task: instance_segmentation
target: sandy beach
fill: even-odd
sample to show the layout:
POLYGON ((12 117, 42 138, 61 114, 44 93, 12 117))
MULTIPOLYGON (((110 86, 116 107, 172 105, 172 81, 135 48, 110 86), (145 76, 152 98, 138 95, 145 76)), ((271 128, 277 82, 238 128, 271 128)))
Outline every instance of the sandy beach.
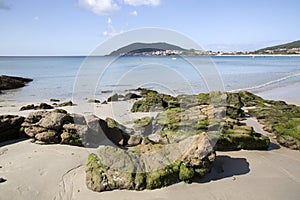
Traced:
MULTIPOLYGON (((137 191, 117 191, 97 193, 88 189, 85 184, 85 164, 87 157, 91 150, 86 148, 63 145, 40 145, 32 143, 28 140, 11 141, 0 144, 0 177, 6 178, 7 182, 1 183, 1 199, 85 199, 157 199, 228 199, 232 200, 245 199, 279 199, 298 199, 300 195, 300 152, 281 147, 276 143, 271 134, 264 131, 255 118, 247 118, 245 123, 254 127, 255 131, 269 136, 273 144, 268 151, 249 151, 217 152, 217 157, 214 163, 211 173, 197 183, 189 184, 181 183, 165 188, 151 191, 147 190, 139 192, 137 191)), ((133 102, 118 102, 105 105, 88 104, 88 103, 72 107, 64 107, 67 111, 85 114, 89 114, 93 113, 102 118, 109 117, 124 119, 121 123, 125 123, 132 118, 138 118, 142 116, 141 114, 129 114, 124 116, 129 110, 133 102)), ((18 111, 22 104, 8 105, 2 102, 0 109, 1 113, 12 114, 17 114, 25 116, 32 111, 18 111)), ((286 98, 294 96, 293 87, 289 89, 283 88, 278 88, 274 94, 279 99, 284 96, 289 103, 294 101, 286 98), (282 92, 290 92, 289 95, 281 96, 282 92)), ((261 95, 267 97, 268 93, 261 95)))
MULTIPOLYGON (((9 144, 1 144, 0 157, 1 168, 0 171, 0 177, 5 177, 7 181, 1 184, 1 193, 2 199, 117 199, 183 199, 263 199, 298 199, 300 193, 299 189, 300 183, 300 152, 287 149, 283 147, 266 151, 253 151, 217 152, 217 158, 211 173, 197 183, 190 184, 180 183, 159 190, 138 192, 136 191, 118 191, 98 193, 88 190, 85 185, 85 163, 89 150, 84 148, 64 145, 40 145, 31 143, 28 139, 24 141, 14 141, 9 144)), ((255 126, 257 131, 262 131, 256 121, 252 119, 248 119, 250 124, 255 126)))

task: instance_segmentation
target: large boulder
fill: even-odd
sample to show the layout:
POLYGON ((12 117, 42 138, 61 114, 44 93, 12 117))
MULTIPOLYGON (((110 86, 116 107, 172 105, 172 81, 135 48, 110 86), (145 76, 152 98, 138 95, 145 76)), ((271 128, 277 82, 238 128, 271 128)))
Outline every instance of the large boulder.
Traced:
POLYGON ((211 164, 215 158, 215 154, 213 149, 206 134, 201 134, 189 138, 179 143, 164 145, 157 144, 141 145, 137 146, 135 151, 130 151, 108 146, 103 147, 98 150, 97 154, 90 154, 87 161, 86 168, 86 183, 88 188, 97 192, 119 189, 137 190, 161 188, 181 181, 190 182, 197 177, 203 177, 206 173, 210 171, 211 164))
POLYGON ((72 122, 73 121, 70 115, 62 113, 54 112, 50 112, 42 118, 36 125, 42 127, 49 129, 59 130, 62 129, 64 124, 68 122, 72 122))
POLYGON ((13 115, 1 115, 0 118, 0 142, 4 142, 5 141, 14 139, 18 139, 23 136, 20 135, 21 131, 21 125, 24 121, 24 117, 13 115))

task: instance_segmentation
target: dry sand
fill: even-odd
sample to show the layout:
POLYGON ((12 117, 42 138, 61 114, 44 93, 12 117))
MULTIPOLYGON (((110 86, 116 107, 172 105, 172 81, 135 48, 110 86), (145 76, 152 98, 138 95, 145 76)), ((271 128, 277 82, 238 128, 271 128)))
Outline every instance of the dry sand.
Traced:
POLYGON ((106 199, 110 200, 115 199, 157 199, 222 199, 238 200, 243 199, 299 199, 300 193, 300 152, 290 150, 285 148, 275 149, 268 151, 247 151, 225 152, 217 152, 218 155, 211 173, 197 183, 189 184, 181 183, 165 188, 159 190, 138 192, 134 191, 118 191, 98 193, 88 190, 85 185, 85 169, 84 164, 86 160, 89 150, 84 148, 61 145, 48 145, 44 146, 31 143, 29 140, 24 140, 0 147, 0 176, 8 180, 4 183, 0 183, 1 190, 0 191, 1 199, 68 199, 72 200, 79 199, 106 199))

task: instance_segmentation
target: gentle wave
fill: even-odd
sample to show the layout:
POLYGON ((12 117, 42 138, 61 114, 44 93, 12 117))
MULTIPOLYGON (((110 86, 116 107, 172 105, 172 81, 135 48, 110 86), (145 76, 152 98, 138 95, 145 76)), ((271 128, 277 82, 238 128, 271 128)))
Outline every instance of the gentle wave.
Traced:
POLYGON ((270 85, 279 83, 288 79, 293 78, 299 76, 300 76, 300 72, 295 74, 294 73, 284 77, 274 80, 270 81, 266 83, 261 84, 256 86, 248 87, 240 89, 231 90, 228 92, 236 92, 248 90, 254 90, 261 89, 265 87, 270 86, 270 85))

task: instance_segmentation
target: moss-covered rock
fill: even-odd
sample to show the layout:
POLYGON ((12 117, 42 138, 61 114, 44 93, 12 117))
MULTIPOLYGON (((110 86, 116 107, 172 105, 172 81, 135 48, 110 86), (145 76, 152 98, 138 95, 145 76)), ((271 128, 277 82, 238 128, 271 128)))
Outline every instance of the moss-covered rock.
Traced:
POLYGON ((181 181, 190 182, 201 173, 202 177, 208 172, 214 159, 211 155, 215 154, 206 134, 191 137, 180 143, 164 145, 159 144, 149 145, 141 145, 137 147, 135 151, 125 150, 120 149, 109 146, 103 147, 98 150, 97 154, 91 154, 87 160, 86 173, 86 179, 87 187, 95 191, 104 191, 118 189, 138 190, 162 188, 181 181), (184 152, 184 156, 178 159, 178 152, 184 152), (191 144, 190 148, 186 147, 191 144))
POLYGON ((74 103, 71 101, 68 101, 64 102, 60 104, 58 104, 58 107, 63 107, 70 106, 74 106, 74 103))
POLYGON ((194 177, 195 173, 193 168, 191 167, 186 166, 185 164, 181 164, 180 166, 179 177, 180 180, 186 182, 190 182, 193 177, 194 177))
POLYGON ((252 108, 248 110, 248 114, 258 119, 260 123, 261 123, 265 126, 264 129, 273 132, 276 136, 278 142, 282 145, 288 147, 292 149, 300 150, 300 107, 293 105, 289 105, 284 102, 280 101, 260 100, 261 103, 256 105, 252 108))
POLYGON ((161 94, 154 92, 150 91, 152 92, 148 92, 146 96, 142 99, 134 103, 134 104, 131 109, 132 112, 143 112, 156 111, 160 111, 164 110, 168 108, 168 106, 174 107, 175 105, 179 107, 179 103, 174 103, 178 101, 177 100, 176 98, 169 95, 161 94))
POLYGON ((108 98, 107 101, 108 102, 115 102, 119 100, 119 98, 118 94, 114 94, 108 98))
POLYGON ((31 105, 22 106, 20 109, 20 111, 28 110, 32 110, 45 109, 53 109, 54 107, 48 104, 44 103, 40 103, 39 105, 29 104, 31 105))

